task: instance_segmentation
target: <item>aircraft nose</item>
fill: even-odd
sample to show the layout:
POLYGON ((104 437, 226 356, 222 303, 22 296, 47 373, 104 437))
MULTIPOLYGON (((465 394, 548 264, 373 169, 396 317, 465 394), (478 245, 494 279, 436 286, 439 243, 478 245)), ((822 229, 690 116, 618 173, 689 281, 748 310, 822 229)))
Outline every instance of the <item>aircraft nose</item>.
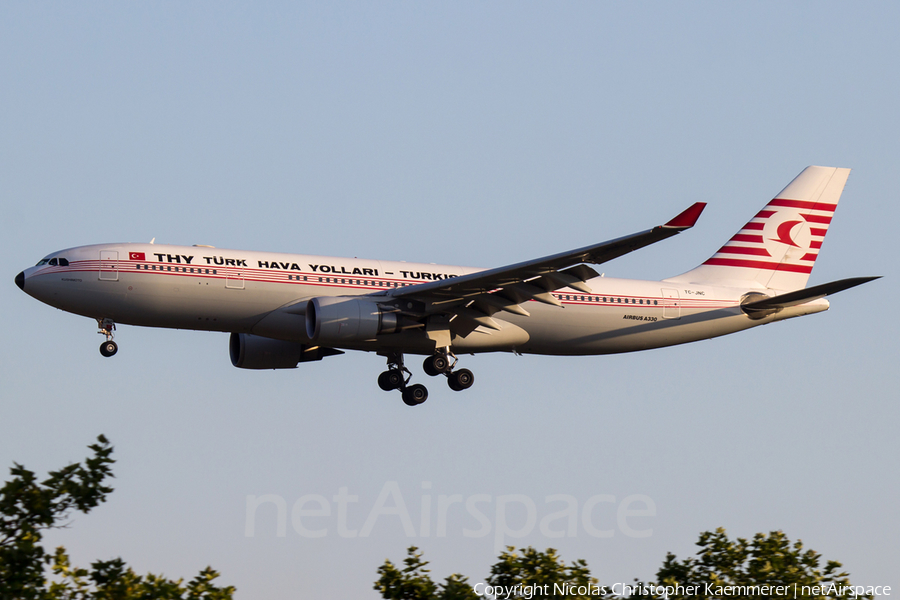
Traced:
POLYGON ((15 282, 18 287, 23 291, 24 291, 24 287, 25 277, 24 272, 20 272, 15 278, 15 282))

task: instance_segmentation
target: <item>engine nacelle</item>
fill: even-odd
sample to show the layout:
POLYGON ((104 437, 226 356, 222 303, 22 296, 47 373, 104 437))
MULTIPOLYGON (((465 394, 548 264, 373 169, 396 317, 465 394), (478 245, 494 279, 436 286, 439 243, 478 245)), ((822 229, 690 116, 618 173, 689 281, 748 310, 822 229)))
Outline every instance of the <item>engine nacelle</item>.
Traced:
POLYGON ((370 299, 355 297, 317 297, 308 301, 306 312, 306 329, 308 337, 316 343, 338 345, 342 342, 357 342, 374 339, 379 334, 395 333, 401 330, 400 320, 396 312, 381 306, 370 299))
POLYGON ((342 354, 339 350, 274 339, 243 333, 231 333, 229 347, 231 362, 235 367, 247 369, 280 369, 295 368, 301 362, 317 361, 328 355, 342 354))

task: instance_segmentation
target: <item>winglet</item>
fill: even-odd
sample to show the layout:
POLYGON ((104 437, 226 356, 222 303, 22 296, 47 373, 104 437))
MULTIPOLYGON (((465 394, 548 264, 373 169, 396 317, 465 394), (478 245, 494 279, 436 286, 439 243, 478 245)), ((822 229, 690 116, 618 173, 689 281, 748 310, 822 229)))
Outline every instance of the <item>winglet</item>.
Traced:
POLYGON ((663 228, 682 229, 687 229, 693 227, 697 221, 700 215, 706 206, 706 203, 702 202, 697 202, 662 226, 663 228))

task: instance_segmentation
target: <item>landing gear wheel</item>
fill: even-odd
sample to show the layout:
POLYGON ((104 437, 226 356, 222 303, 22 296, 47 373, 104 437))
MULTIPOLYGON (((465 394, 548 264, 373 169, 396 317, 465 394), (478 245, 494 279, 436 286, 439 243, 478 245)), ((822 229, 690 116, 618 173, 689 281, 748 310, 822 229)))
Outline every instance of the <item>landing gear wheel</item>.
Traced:
POLYGON ((470 370, 466 369, 459 369, 461 370, 455 371, 448 376, 448 386, 454 391, 461 391, 467 389, 473 385, 474 381, 474 375, 470 370))
POLYGON ((100 347, 100 353, 105 357, 110 357, 116 354, 118 348, 116 343, 113 340, 115 328, 115 324, 111 319, 107 318, 99 319, 98 317, 97 321, 99 330, 98 333, 105 336, 106 340, 100 347))
POLYGON ((404 382, 404 378, 401 371, 397 369, 390 369, 381 373, 378 378, 378 384, 381 389, 385 391, 391 391, 399 388, 404 382))
POLYGON ((444 373, 449 370, 450 366, 448 358, 442 354, 436 354, 426 358, 423 364, 423 369, 428 376, 435 376, 444 373))
POLYGON ((409 406, 415 406, 424 403, 427 399, 428 395, 427 388, 421 384, 415 384, 406 388, 402 392, 402 398, 404 403, 409 406))

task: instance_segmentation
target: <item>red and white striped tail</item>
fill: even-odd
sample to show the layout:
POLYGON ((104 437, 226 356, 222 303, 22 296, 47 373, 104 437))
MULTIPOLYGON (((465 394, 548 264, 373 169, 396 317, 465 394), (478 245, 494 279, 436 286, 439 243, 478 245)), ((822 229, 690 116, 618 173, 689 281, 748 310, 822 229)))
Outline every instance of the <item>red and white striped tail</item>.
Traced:
POLYGON ((790 291, 804 288, 812 270, 850 171, 851 169, 811 166, 803 171, 707 261, 697 268, 672 279, 697 283, 715 283, 723 285, 748 285, 778 290, 790 291))

